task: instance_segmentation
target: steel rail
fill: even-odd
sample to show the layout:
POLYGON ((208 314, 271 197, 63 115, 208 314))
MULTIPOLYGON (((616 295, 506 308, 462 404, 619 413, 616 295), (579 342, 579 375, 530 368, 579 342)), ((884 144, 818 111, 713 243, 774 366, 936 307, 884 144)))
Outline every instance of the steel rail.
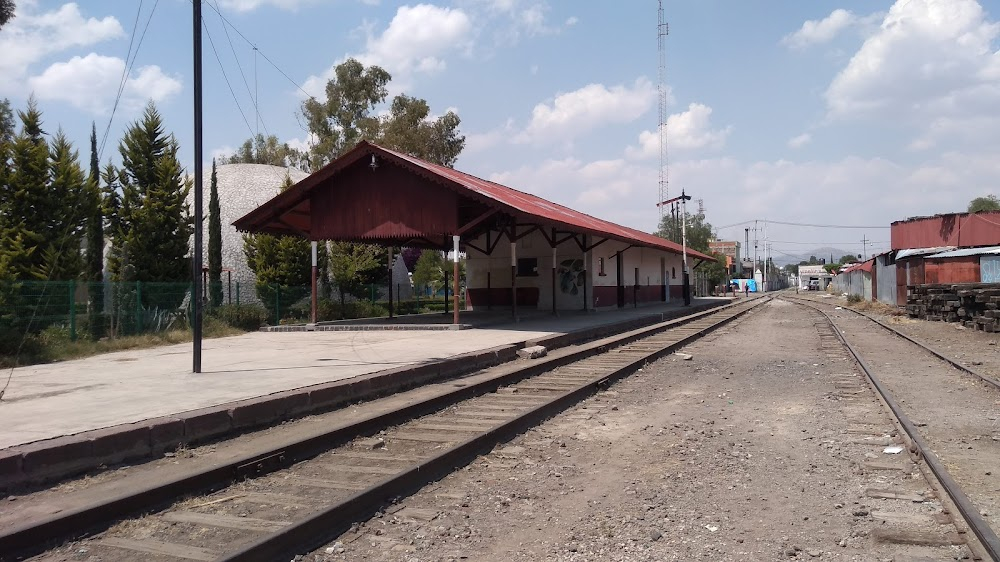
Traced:
POLYGON ((787 299, 801 305, 809 307, 823 315, 831 326, 842 344, 847 348, 869 380, 888 406, 915 446, 918 454, 922 457, 964 517, 965 521, 973 531, 986 551, 994 561, 1000 561, 1000 539, 969 498, 950 474, 942 462, 936 456, 915 425, 902 409, 893 396, 877 377, 874 371, 842 334, 839 328, 830 316, 817 306, 805 303, 800 299, 787 299))
POLYGON ((374 434, 381 430, 442 409, 453 404, 492 392, 499 388, 669 330, 682 327, 707 317, 747 305, 753 305, 738 313, 744 313, 771 299, 756 299, 750 302, 741 301, 591 341, 565 353, 557 353, 534 361, 522 368, 451 390, 446 393, 413 402, 394 410, 370 415, 338 427, 321 430, 310 436, 194 470, 134 489, 112 494, 94 503, 66 510, 7 529, 0 530, 0 559, 5 559, 11 553, 28 553, 37 552, 59 540, 107 528, 112 521, 137 513, 152 510, 184 495, 214 490, 246 477, 257 477, 311 458, 360 436, 374 434))
POLYGON ((705 327, 688 334, 658 350, 646 353, 613 370, 605 373, 520 415, 435 456, 419 465, 413 466, 303 520, 271 534, 235 552, 223 555, 215 562, 258 562, 264 560, 286 560, 291 552, 301 552, 320 546, 349 528, 352 523, 370 517, 390 498, 409 495, 424 485, 472 461, 476 456, 493 448, 496 444, 506 441, 569 407, 611 383, 631 374, 650 361, 659 358, 770 301, 770 298, 761 298, 705 327))
MULTIPOLYGON (((848 310, 868 319, 896 335, 920 347, 931 354, 948 363, 953 367, 961 371, 974 376, 997 389, 1000 390, 1000 381, 989 376, 983 374, 972 368, 946 356, 924 343, 898 330, 878 319, 864 312, 848 307, 841 307, 842 310, 848 310)), ((828 306, 833 306, 832 303, 825 303, 797 297, 792 297, 785 295, 781 295, 780 298, 796 302, 812 302, 828 306)))

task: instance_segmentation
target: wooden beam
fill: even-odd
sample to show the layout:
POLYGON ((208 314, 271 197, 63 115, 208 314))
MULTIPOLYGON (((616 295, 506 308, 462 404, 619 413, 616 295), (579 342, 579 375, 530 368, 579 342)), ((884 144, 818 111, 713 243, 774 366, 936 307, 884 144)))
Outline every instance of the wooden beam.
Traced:
POLYGON ((584 248, 583 247, 584 251, 590 251, 604 243, 608 241, 609 239, 610 238, 605 238, 598 242, 594 243, 584 248))
POLYGON ((274 220, 283 225, 304 238, 311 239, 310 235, 304 231, 292 225, 286 221, 281 217, 279 217, 274 220))
POLYGON ((456 232, 457 235, 461 235, 467 232, 482 222, 495 214, 500 211, 496 209, 489 209, 468 223, 458 229, 456 232))

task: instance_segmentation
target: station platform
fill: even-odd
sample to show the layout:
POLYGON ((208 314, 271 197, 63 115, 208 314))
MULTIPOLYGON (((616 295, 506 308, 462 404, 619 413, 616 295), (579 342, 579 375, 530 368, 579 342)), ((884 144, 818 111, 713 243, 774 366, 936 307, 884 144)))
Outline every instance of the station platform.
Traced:
MULTIPOLYGON (((192 346, 185 344, 111 353, 83 359, 14 369, 0 408, 0 480, 9 461, 27 472, 30 451, 50 448, 62 442, 79 443, 81 434, 90 445, 75 450, 98 452, 102 435, 115 435, 135 429, 136 450, 164 450, 179 443, 198 441, 270 421, 364 398, 366 393, 391 392, 391 385, 412 386, 414 381, 446 378, 462 371, 512 359, 520 347, 537 344, 559 347, 729 303, 732 298, 699 298, 686 308, 680 302, 599 312, 561 312, 558 316, 534 310, 513 322, 509 310, 478 314, 463 313, 462 321, 471 328, 453 331, 400 329, 296 332, 258 332, 203 341, 202 373, 192 374, 192 346), (4 460, 22 454, 19 460, 4 460)), ((107 458, 111 461, 132 456, 126 451, 107 458)), ((117 450, 122 443, 102 445, 117 450)), ((51 457, 36 462, 57 462, 51 457)))

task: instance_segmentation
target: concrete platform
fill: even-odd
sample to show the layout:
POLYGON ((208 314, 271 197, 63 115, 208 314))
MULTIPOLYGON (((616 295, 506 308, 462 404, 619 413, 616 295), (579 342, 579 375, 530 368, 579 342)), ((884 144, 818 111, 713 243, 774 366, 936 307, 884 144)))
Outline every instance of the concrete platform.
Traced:
POLYGON ((385 330, 253 333, 203 342, 203 373, 191 374, 191 344, 112 353, 91 358, 15 369, 0 410, 0 490, 17 483, 55 478, 97 466, 160 453, 181 443, 194 443, 428 382, 515 359, 517 349, 538 343, 554 348, 649 324, 731 302, 729 298, 697 299, 689 309, 676 303, 595 313, 534 314, 515 323, 503 313, 470 315, 470 325, 488 326, 454 331, 385 330))

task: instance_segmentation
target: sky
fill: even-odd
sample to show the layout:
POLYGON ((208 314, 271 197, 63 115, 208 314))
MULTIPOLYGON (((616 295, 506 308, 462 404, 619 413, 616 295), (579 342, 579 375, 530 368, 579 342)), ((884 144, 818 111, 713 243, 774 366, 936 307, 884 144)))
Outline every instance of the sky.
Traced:
MULTIPOLYGON (((971 198, 1000 192, 1000 0, 801 1, 663 0, 666 21, 667 191, 672 198, 684 191, 702 204, 720 239, 764 239, 765 232, 776 260, 825 245, 867 255, 889 249, 889 223, 909 217, 964 210, 971 198)), ((299 112, 306 95, 321 96, 334 66, 351 56, 392 73, 390 92, 425 98, 436 115, 455 110, 467 142, 456 168, 626 226, 654 232, 659 219, 659 62, 656 1, 454 0, 448 2, 404 3, 381 0, 206 0, 204 7, 204 159, 225 155, 258 131, 303 148, 310 142, 299 112)), ((190 171, 193 160, 192 4, 190 0, 94 0, 80 3, 16 0, 16 17, 0 30, 0 94, 20 110, 34 94, 49 134, 62 127, 87 162, 91 122, 96 124, 102 163, 116 160, 118 139, 152 99, 181 145, 181 157, 190 171)))

